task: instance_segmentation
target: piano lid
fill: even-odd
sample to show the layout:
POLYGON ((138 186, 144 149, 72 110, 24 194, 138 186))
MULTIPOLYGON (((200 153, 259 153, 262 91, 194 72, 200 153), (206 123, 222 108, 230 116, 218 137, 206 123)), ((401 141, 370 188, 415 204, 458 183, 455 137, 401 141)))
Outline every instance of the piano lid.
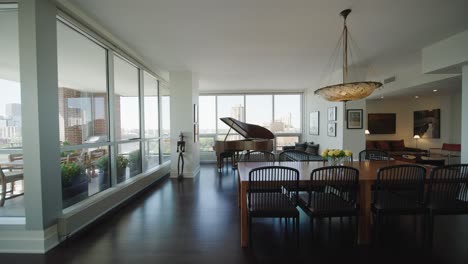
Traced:
POLYGON ((250 138, 274 139, 275 137, 273 133, 267 129, 263 127, 257 125, 245 123, 230 117, 224 117, 219 119, 222 121, 241 135, 245 138, 249 139, 250 138))

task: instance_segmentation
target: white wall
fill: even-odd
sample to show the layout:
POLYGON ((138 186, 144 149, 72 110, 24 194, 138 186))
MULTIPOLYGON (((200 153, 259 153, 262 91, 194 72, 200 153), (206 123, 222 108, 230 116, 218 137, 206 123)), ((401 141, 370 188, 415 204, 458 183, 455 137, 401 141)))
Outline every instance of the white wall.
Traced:
POLYGON ((186 149, 184 155, 185 166, 184 167, 184 177, 195 177, 198 173, 200 169, 200 153, 199 142, 194 142, 194 118, 194 104, 198 104, 198 78, 196 74, 188 71, 170 71, 171 87, 171 94, 170 98, 171 102, 170 106, 171 118, 171 177, 177 177, 178 167, 178 153, 176 151, 180 133, 183 132, 186 149))
POLYGON ((319 150, 320 152, 326 148, 335 148, 339 149, 343 148, 343 103, 329 102, 314 94, 315 88, 310 88, 305 91, 304 95, 305 101, 304 122, 304 135, 303 140, 309 142, 313 141, 316 144, 320 144, 319 150), (336 137, 329 137, 327 134, 327 129, 328 121, 327 116, 328 112, 328 108, 333 106, 337 106, 337 122, 336 137), (309 117, 311 111, 319 111, 319 135, 309 135, 309 117))
POLYGON ((441 147, 442 143, 460 143, 461 139, 460 135, 461 127, 461 103, 456 103, 462 95, 458 94, 449 96, 438 96, 434 95, 428 96, 422 96, 417 99, 411 97, 407 98, 383 99, 367 100, 367 113, 396 113, 396 134, 380 135, 368 135, 366 139, 373 140, 387 139, 390 140, 398 140, 403 139, 407 147, 416 147, 416 142, 413 138, 413 111, 436 109, 441 109, 441 139, 436 139, 422 138, 418 140, 418 147, 424 149, 441 147))

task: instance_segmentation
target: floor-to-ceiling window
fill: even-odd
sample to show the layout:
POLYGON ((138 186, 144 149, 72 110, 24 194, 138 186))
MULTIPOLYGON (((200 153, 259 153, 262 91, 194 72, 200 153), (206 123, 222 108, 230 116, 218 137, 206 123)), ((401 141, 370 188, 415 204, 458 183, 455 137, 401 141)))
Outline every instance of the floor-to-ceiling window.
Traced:
MULTIPOLYGON (((78 27, 64 19, 60 18, 57 22, 58 62, 58 86, 59 104, 58 115, 60 128, 62 189, 63 207, 68 207, 110 187, 127 181, 133 177, 154 169, 169 158, 160 158, 160 141, 169 149, 169 89, 164 90, 162 99, 160 96, 158 79, 147 71, 84 32, 78 27), (163 138, 159 128, 161 119, 166 121, 163 125, 163 138), (163 118, 159 117, 163 112, 163 118)), ((166 154, 170 156, 170 149, 166 154)))
MULTIPOLYGON (((292 145, 300 139, 302 129, 301 125, 302 115, 302 94, 235 94, 231 95, 201 95, 199 98, 200 114, 200 151, 207 152, 213 151, 213 147, 215 140, 224 140, 230 128, 219 119, 222 117, 231 117, 244 122, 262 126, 272 131, 275 135, 275 149, 279 150, 286 145, 292 145)), ((243 139, 235 131, 231 130, 226 140, 232 140, 243 139)))
MULTIPOLYGON (((18 16, 17 6, 12 4, 0 4, 0 167, 5 174, 20 170, 22 165, 12 166, 10 163, 15 161, 21 164, 22 156, 22 133, 21 129, 22 125, 21 102, 21 92, 19 66, 18 16)), ((25 216, 23 197, 17 197, 13 199, 3 200, 3 197, 8 198, 23 193, 23 181, 21 180, 10 183, 6 183, 0 178, 0 217, 21 216, 25 216), (3 184, 5 189, 3 194, 3 184)))

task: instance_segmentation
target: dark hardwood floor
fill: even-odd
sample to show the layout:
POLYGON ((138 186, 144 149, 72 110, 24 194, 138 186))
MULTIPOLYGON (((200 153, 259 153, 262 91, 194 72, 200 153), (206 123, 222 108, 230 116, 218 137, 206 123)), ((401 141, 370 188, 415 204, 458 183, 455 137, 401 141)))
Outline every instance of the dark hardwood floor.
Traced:
POLYGON ((126 205, 44 255, 32 254, 0 254, 0 263, 173 263, 348 263, 468 263, 468 216, 438 217, 436 221, 435 244, 432 250, 421 250, 418 231, 414 231, 413 217, 403 218, 398 225, 398 219, 389 219, 383 241, 383 246, 376 248, 354 246, 353 224, 346 218, 342 220, 334 219, 329 230, 328 220, 320 221, 315 226, 316 236, 311 240, 308 215, 301 213, 300 240, 300 249, 296 248, 292 230, 285 232, 284 221, 269 219, 254 220, 253 248, 247 249, 240 248, 239 217, 237 203, 237 183, 235 171, 225 168, 222 173, 218 173, 214 165, 202 165, 200 176, 194 180, 185 180, 181 181, 166 179, 126 205))

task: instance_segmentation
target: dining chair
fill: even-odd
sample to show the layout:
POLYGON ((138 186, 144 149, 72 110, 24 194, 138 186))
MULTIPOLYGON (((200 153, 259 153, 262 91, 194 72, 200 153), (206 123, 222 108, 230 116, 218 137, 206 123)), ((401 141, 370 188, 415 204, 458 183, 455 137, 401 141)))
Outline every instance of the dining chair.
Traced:
POLYGON ((314 222, 314 218, 329 218, 329 225, 332 217, 355 217, 355 226, 356 230, 355 235, 357 243, 359 209, 358 200, 358 187, 359 171, 355 168, 344 166, 329 166, 315 169, 311 173, 310 178, 310 182, 308 190, 299 194, 299 205, 304 212, 310 217, 311 230, 313 231, 314 222))
POLYGON ((298 150, 283 150, 279 155, 279 161, 310 161, 311 159, 311 155, 308 153, 304 151, 298 150))
POLYGON ((368 149, 361 151, 359 154, 359 161, 372 160, 390 160, 389 155, 387 152, 379 150, 368 149))
MULTIPOLYGON (((411 215, 426 215, 426 211, 424 197, 425 180, 426 170, 424 167, 417 165, 397 165, 380 168, 377 173, 377 178, 374 187, 371 206, 371 210, 373 218, 374 228, 374 242, 380 242, 381 233, 381 228, 383 217, 388 216, 411 215)), ((424 242, 425 226, 423 223, 423 240, 424 242)))
POLYGON ((246 162, 274 162, 275 160, 275 156, 273 153, 266 151, 253 151, 245 153, 240 157, 239 161, 246 162))
POLYGON ((252 218, 278 218, 293 219, 293 229, 295 233, 297 245, 299 245, 299 211, 296 209, 297 205, 299 181, 299 171, 293 168, 281 166, 267 166, 254 169, 250 171, 247 193, 247 201, 249 240, 249 244, 252 245, 252 218))
POLYGON ((10 199, 18 196, 23 195, 23 193, 19 194, 14 194, 14 185, 16 181, 19 181, 24 179, 22 171, 15 171, 9 172, 11 171, 4 172, 0 167, 0 184, 1 188, 0 199, 0 207, 3 207, 6 199, 10 199), (7 190, 7 184, 11 184, 10 190, 7 190), (7 193, 11 193, 10 197, 6 197, 7 193))
POLYGON ((428 216, 428 221, 429 245, 432 246, 433 239, 434 219, 434 215, 451 215, 468 214, 468 164, 458 164, 434 168, 432 169, 430 177, 426 203, 429 211, 428 216))

